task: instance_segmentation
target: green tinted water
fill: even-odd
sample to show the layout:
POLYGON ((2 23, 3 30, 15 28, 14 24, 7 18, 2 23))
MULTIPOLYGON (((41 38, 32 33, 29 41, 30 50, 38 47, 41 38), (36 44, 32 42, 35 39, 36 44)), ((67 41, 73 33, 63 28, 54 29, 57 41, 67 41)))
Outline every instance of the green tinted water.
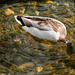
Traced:
POLYGON ((57 43, 45 40, 42 40, 37 38, 33 36, 32 36, 30 41, 28 42, 25 41, 28 39, 29 33, 25 32, 15 20, 14 17, 14 15, 31 16, 38 16, 49 17, 54 18, 64 23, 67 29, 67 33, 66 40, 69 40, 72 44, 75 51, 75 31, 74 14, 74 4, 71 0, 71 2, 61 2, 59 3, 55 1, 51 1, 53 2, 39 3, 34 2, 32 3, 19 3, 8 5, 4 5, 0 10, 0 73, 6 75, 40 75, 74 75, 75 73, 75 54, 73 50, 73 52, 65 49, 68 47, 63 43, 61 42, 57 42, 57 43))

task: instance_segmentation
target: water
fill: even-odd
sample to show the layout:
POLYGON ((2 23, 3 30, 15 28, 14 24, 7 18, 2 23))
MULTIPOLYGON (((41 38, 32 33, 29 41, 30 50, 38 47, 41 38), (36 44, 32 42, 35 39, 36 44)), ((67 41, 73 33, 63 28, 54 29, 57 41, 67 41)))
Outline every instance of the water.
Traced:
POLYGON ((64 43, 60 42, 57 42, 57 43, 45 40, 42 40, 37 38, 33 36, 32 36, 30 41, 28 42, 25 41, 28 39, 29 33, 25 32, 15 20, 14 17, 14 15, 31 16, 44 16, 54 18, 64 23, 67 29, 67 33, 66 40, 69 40, 71 42, 74 49, 75 51, 75 32, 74 15, 74 5, 73 1, 62 1, 64 2, 58 1, 53 1, 49 3, 38 3, 34 2, 30 3, 15 3, 8 5, 4 5, 4 6, 0 8, 0 74, 9 75, 74 75, 75 73, 75 55, 74 51, 71 53, 68 48, 66 51, 67 47, 64 43), (70 53, 72 54, 69 54, 70 53))

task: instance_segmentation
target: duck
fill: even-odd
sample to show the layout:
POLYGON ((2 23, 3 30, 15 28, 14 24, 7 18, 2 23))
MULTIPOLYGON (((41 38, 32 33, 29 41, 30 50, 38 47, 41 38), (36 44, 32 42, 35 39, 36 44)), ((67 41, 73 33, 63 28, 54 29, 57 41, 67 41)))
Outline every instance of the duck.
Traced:
POLYGON ((14 17, 16 21, 20 24, 25 31, 38 38, 51 41, 58 42, 56 41, 61 41, 65 43, 67 43, 65 40, 67 33, 67 31, 65 25, 61 22, 60 21, 53 18, 46 17, 34 16, 23 16, 15 15, 14 17))
POLYGON ((71 42, 70 41, 66 41, 65 39, 67 34, 67 30, 64 24, 58 20, 57 20, 53 18, 46 17, 34 16, 23 16, 15 15, 14 17, 16 21, 20 24, 25 31, 30 33, 30 35, 32 35, 38 38, 51 41, 58 42, 62 42, 66 44, 67 46, 66 50, 68 54, 73 54, 74 53, 74 49, 71 42))

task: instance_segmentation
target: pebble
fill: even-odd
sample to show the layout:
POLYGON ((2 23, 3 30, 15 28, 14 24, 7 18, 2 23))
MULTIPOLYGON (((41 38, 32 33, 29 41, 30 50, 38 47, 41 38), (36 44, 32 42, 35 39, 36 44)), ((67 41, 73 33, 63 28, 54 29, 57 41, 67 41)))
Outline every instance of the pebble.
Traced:
POLYGON ((9 15, 11 15, 15 14, 13 10, 12 12, 12 10, 8 8, 4 10, 4 14, 8 16, 9 15))

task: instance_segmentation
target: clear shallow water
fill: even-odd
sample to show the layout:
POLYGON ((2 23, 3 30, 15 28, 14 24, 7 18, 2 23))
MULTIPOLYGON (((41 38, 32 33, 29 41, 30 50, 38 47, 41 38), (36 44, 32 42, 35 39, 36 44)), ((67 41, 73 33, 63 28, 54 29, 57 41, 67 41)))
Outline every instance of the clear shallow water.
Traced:
POLYGON ((66 39, 67 40, 71 41, 74 49, 75 51, 75 32, 74 15, 74 3, 72 2, 54 2, 50 4, 42 3, 37 4, 36 2, 32 3, 19 3, 8 5, 4 5, 0 10, 0 70, 1 74, 9 75, 71 75, 75 74, 74 70, 75 68, 75 56, 74 50, 72 54, 71 52, 68 48, 68 50, 65 49, 67 48, 65 44, 60 42, 57 42, 57 43, 45 40, 42 40, 37 38, 33 36, 29 42, 26 42, 27 38, 28 40, 29 33, 25 32, 15 20, 14 17, 14 15, 31 16, 44 16, 54 18, 58 20, 59 20, 64 23, 67 29, 67 34, 68 32, 66 39))

